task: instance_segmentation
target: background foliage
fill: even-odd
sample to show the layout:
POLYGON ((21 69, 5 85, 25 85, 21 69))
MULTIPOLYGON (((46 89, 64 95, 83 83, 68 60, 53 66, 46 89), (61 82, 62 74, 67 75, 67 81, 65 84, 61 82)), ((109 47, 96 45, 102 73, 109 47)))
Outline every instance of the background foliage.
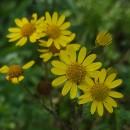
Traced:
MULTIPOLYGON (((89 104, 85 105, 83 109, 82 121, 79 126, 79 130, 130 130, 130 57, 129 59, 130 51, 130 1, 128 0, 85 0, 9 0, 1 0, 0 5, 0 66, 5 65, 10 65, 16 63, 22 65, 32 59, 36 60, 36 65, 33 66, 32 71, 28 70, 26 74, 26 78, 24 82, 26 82, 33 93, 35 93, 36 87, 37 85, 43 77, 44 73, 44 68, 42 64, 42 60, 39 58, 39 54, 36 50, 39 44, 33 44, 29 43, 22 47, 16 47, 14 43, 9 43, 6 37, 9 27, 15 26, 14 22, 14 18, 31 17, 32 13, 36 12, 40 17, 45 14, 45 11, 49 11, 51 14, 56 10, 60 15, 63 14, 68 18, 65 19, 72 23, 71 30, 76 33, 76 37, 75 42, 78 42, 87 47, 88 50, 90 50, 94 47, 95 43, 95 38, 99 31, 108 30, 113 36, 113 43, 106 47, 101 48, 96 52, 98 55, 98 60, 103 62, 103 67, 107 67, 111 66, 117 68, 120 76, 123 80, 123 85, 118 89, 124 94, 124 98, 119 102, 119 107, 115 109, 113 114, 109 114, 107 113, 101 118, 96 115, 92 116, 89 111, 89 104)), ((31 97, 25 90, 18 85, 14 85, 4 79, 4 76, 0 75, 0 130, 58 130, 60 129, 59 125, 56 121, 51 114, 41 108, 31 97)), ((55 109, 64 120, 68 120, 68 123, 76 124, 74 120, 70 118, 73 114, 74 110, 71 101, 69 101, 67 96, 65 97, 61 97, 60 101, 55 109)), ((56 96, 55 102, 58 100, 56 96)), ((75 130, 75 126, 71 129, 75 130)))

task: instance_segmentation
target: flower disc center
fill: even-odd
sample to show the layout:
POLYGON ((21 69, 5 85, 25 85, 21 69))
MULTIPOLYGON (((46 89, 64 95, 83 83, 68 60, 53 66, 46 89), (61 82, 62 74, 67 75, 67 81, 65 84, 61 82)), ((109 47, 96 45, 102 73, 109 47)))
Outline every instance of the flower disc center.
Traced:
POLYGON ((105 100, 108 95, 109 89, 103 84, 98 83, 96 84, 92 87, 90 91, 91 93, 92 99, 100 102, 101 101, 105 100))
POLYGON ((52 24, 53 25, 48 25, 47 28, 47 35, 51 38, 55 39, 59 37, 60 35, 60 30, 59 26, 52 24))
POLYGON ((35 25, 31 23, 29 23, 25 24, 21 29, 21 32, 22 36, 28 37, 33 34, 36 30, 35 25))
POLYGON ((67 69, 66 72, 67 78, 72 82, 78 83, 84 80, 86 75, 86 71, 85 67, 77 62, 70 64, 67 69))
POLYGON ((8 71, 9 78, 20 77, 18 76, 23 75, 23 69, 18 65, 14 65, 10 66, 10 67, 8 71))
POLYGON ((48 46, 49 51, 53 53, 53 54, 60 53, 61 50, 65 50, 65 47, 60 46, 60 50, 58 50, 55 46, 53 42, 49 48, 48 46))

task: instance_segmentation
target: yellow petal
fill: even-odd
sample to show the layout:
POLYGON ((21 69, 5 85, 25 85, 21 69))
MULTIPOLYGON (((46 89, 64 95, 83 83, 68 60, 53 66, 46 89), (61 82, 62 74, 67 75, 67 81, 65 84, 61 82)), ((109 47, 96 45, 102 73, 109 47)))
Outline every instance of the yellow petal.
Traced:
POLYGON ((9 28, 8 31, 11 32, 20 32, 20 28, 9 28))
POLYGON ((73 47, 73 48, 75 51, 79 50, 79 49, 81 45, 77 43, 78 44, 74 43, 76 44, 69 44, 66 46, 66 50, 69 50, 67 49, 72 47, 73 47))
POLYGON ((53 55, 52 52, 46 52, 42 54, 41 53, 40 58, 45 58, 51 55, 53 55))
POLYGON ((51 71, 53 74, 58 75, 62 75, 66 74, 66 70, 65 69, 53 68, 52 67, 51 71))
POLYGON ((104 81, 106 78, 106 70, 104 69, 103 68, 100 72, 99 78, 99 82, 102 83, 104 83, 104 81))
POLYGON ((51 59, 53 55, 52 52, 48 52, 43 54, 42 55, 41 53, 40 58, 43 58, 43 61, 46 62, 51 59))
POLYGON ((72 83, 73 82, 68 81, 64 86, 62 90, 62 95, 65 96, 69 91, 71 87, 72 83))
POLYGON ((66 36, 62 35, 60 37, 61 40, 66 42, 67 43, 71 41, 71 37, 70 36, 66 36))
POLYGON ((19 19, 15 19, 15 22, 18 27, 22 27, 23 25, 22 21, 19 19))
POLYGON ((103 111, 104 111, 102 102, 98 102, 97 106, 97 110, 100 117, 101 116, 103 115, 103 111))
POLYGON ((73 34, 69 35, 70 40, 69 43, 72 42, 72 39, 73 41, 76 35, 75 33, 71 33, 73 34))
POLYGON ((1 67, 0 70, 1 73, 7 73, 9 69, 9 67, 5 65, 6 66, 1 67))
POLYGON ((102 63, 100 62, 97 62, 93 63, 89 65, 86 67, 86 71, 93 71, 99 69, 102 65, 102 63))
POLYGON ((94 71, 87 71, 87 75, 92 78, 96 78, 95 77, 96 70, 94 71))
POLYGON ((75 98, 77 91, 77 85, 74 83, 73 83, 70 90, 70 98, 73 99, 75 98))
POLYGON ((55 23, 53 24, 57 23, 58 16, 57 12, 54 12, 52 18, 52 23, 55 23))
POLYGON ((112 82, 108 85, 108 88, 114 88, 118 86, 122 83, 122 80, 120 79, 118 79, 112 82))
POLYGON ((59 44, 60 45, 63 47, 66 47, 67 46, 67 42, 60 37, 57 39, 57 41, 59 44))
POLYGON ((90 110, 92 115, 93 114, 94 114, 96 110, 98 102, 94 101, 93 100, 90 110))
POLYGON ((32 33, 34 34, 30 35, 29 39, 31 43, 32 43, 36 42, 37 38, 37 34, 36 33, 32 33))
POLYGON ((8 80, 10 79, 8 74, 6 77, 7 81, 8 80))
POLYGON ((110 91, 109 94, 109 96, 116 98, 122 98, 123 96, 124 95, 120 93, 115 91, 110 91))
POLYGON ((35 62, 33 59, 32 61, 31 61, 27 63, 21 68, 26 69, 27 69, 31 67, 35 62))
POLYGON ((114 101, 111 97, 107 97, 106 100, 106 102, 110 105, 114 107, 117 107, 117 102, 116 104, 115 99, 114 101))
POLYGON ((60 50, 60 46, 57 40, 54 40, 54 44, 57 49, 60 50))
POLYGON ((113 110, 112 106, 107 103, 108 102, 103 102, 103 103, 105 107, 108 111, 108 112, 112 113, 113 111, 113 110))
POLYGON ((5 37, 10 38, 15 38, 20 36, 20 33, 12 33, 10 34, 9 34, 5 37))
POLYGON ((87 90, 91 87, 89 86, 88 85, 86 82, 81 82, 78 86, 79 89, 83 90, 87 90))
POLYGON ((22 18, 22 23, 25 24, 29 23, 28 19, 25 17, 22 18))
POLYGON ((69 57, 66 53, 65 51, 61 50, 60 52, 60 56, 63 61, 67 64, 70 64, 71 62, 70 58, 69 57))
POLYGON ((52 81, 52 85, 54 86, 58 86, 65 82, 67 79, 67 77, 65 76, 61 76, 52 81))
POLYGON ((62 62, 54 60, 50 63, 55 67, 61 69, 66 69, 67 67, 67 65, 62 62))
POLYGON ((43 61, 44 62, 45 62, 49 61, 52 57, 50 54, 49 56, 44 58, 43 61))
POLYGON ((18 77, 18 80, 19 82, 23 80, 24 79, 24 75, 23 77, 22 75, 18 77))
POLYGON ((19 39, 20 37, 21 39, 21 35, 18 35, 14 38, 9 39, 9 42, 13 42, 19 39))
POLYGON ((40 43, 39 44, 40 46, 47 47, 47 42, 44 40, 39 40, 40 43))
POLYGON ((81 63, 82 63, 85 57, 86 57, 87 49, 84 47, 83 46, 80 50, 78 57, 78 62, 81 63))
POLYGON ((59 56, 59 53, 56 53, 52 56, 56 57, 54 56, 59 56))
POLYGON ((52 37, 51 39, 50 37, 46 44, 48 46, 46 47, 50 47, 53 41, 52 37))
POLYGON ((11 82, 15 84, 19 83, 18 78, 16 77, 12 78, 11 77, 11 82))
POLYGON ((94 77, 94 82, 96 82, 94 83, 99 82, 98 79, 99 81, 100 71, 95 71, 94 74, 95 75, 91 77, 94 77))
POLYGON ((85 98, 80 100, 79 99, 78 104, 84 104, 93 100, 90 98, 85 98))
POLYGON ((62 25, 65 19, 65 16, 64 15, 60 16, 60 18, 58 20, 57 24, 58 26, 62 25))
POLYGON ((87 93, 86 93, 78 97, 78 99, 89 98, 91 97, 91 93, 89 92, 87 93))
POLYGON ((34 13, 33 12, 32 17, 36 22, 37 18, 37 15, 38 14, 34 13))
POLYGON ((71 33, 71 31, 67 30, 63 30, 62 29, 61 34, 66 35, 70 35, 71 33))
POLYGON ((23 46, 27 41, 27 37, 22 37, 16 44, 16 46, 23 46))
POLYGON ((50 12, 46 12, 45 14, 47 22, 50 23, 51 23, 51 17, 49 13, 50 12))
POLYGON ((83 65, 86 66, 88 66, 90 64, 96 59, 97 55, 96 54, 92 54, 88 56, 87 56, 85 60, 83 61, 83 65))
POLYGON ((88 85, 90 86, 94 86, 94 82, 90 77, 86 76, 85 79, 88 85))
POLYGON ((46 24, 44 21, 45 17, 44 16, 42 17, 38 18, 40 19, 34 18, 36 23, 39 25, 40 24, 43 22, 45 23, 42 24, 45 25, 46 24))
POLYGON ((60 30, 64 30, 68 28, 71 24, 70 22, 65 22, 64 24, 60 26, 60 30))
POLYGON ((76 60, 76 53, 74 49, 73 48, 69 48, 69 50, 68 50, 71 61, 71 62, 75 62, 76 60))
POLYGON ((111 74, 107 77, 105 81, 105 85, 107 86, 115 79, 116 75, 114 72, 113 74, 111 74))
MULTIPOLYGON (((44 56, 43 57, 43 61, 46 62, 51 59, 53 55, 52 52, 50 52, 43 54, 44 56)), ((41 56, 42 56, 42 55, 41 54, 41 56)))
POLYGON ((43 32, 41 34, 41 32, 37 34, 38 38, 41 38, 47 36, 47 33, 43 32))

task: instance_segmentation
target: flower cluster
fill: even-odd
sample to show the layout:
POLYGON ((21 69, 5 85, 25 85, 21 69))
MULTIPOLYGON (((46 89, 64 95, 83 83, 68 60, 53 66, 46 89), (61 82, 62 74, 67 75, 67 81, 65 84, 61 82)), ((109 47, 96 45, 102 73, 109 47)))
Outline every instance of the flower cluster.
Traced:
MULTIPOLYGON (((117 107, 117 104, 113 98, 122 98, 123 96, 122 94, 113 90, 113 89, 117 87, 122 83, 122 79, 115 79, 117 74, 115 70, 110 72, 110 69, 101 68, 103 64, 99 61, 96 61, 97 54, 88 52, 86 47, 81 47, 80 43, 71 42, 75 39, 76 34, 67 29, 71 26, 71 22, 65 22, 65 18, 64 14, 59 17, 57 12, 54 12, 52 16, 46 11, 45 16, 40 17, 39 19, 36 13, 32 14, 32 18, 28 20, 25 16, 21 19, 15 19, 15 23, 18 27, 12 27, 7 30, 11 33, 6 36, 9 38, 9 42, 17 41, 15 46, 22 46, 26 44, 28 40, 32 43, 38 43, 40 47, 36 49, 40 54, 40 58, 42 58, 44 63, 52 59, 51 63, 52 65, 51 71, 53 75, 57 75, 58 77, 52 81, 52 87, 62 86, 62 90, 61 92, 63 96, 70 94, 70 99, 74 99, 74 98, 78 99, 78 104, 85 104, 89 102, 92 102, 90 110, 92 115, 97 109, 98 115, 102 116, 104 111, 103 106, 111 113, 113 112, 113 107, 117 107)), ((36 62, 33 60, 22 66, 16 64, 9 66, 5 65, 0 68, 0 73, 7 73, 6 79, 14 83, 18 83, 24 79, 24 69, 28 69, 36 62)), ((101 31, 97 36, 95 41, 96 45, 101 46, 106 46, 112 43, 112 35, 106 31, 101 31)), ((42 86, 46 83, 42 82, 38 88, 38 93, 43 94, 47 92, 40 92, 45 91, 46 87, 42 88, 42 86)), ((48 90, 46 95, 49 95, 48 90)), ((49 89, 49 91, 53 89, 49 89)))

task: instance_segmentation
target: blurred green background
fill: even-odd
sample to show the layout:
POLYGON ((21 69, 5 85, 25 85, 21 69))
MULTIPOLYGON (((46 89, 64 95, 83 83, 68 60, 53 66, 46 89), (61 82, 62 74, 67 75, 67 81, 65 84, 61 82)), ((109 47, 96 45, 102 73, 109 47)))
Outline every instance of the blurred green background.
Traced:
MULTIPOLYGON (((64 14, 66 17, 66 21, 70 21, 73 25, 69 29, 77 34, 74 42, 78 42, 82 45, 87 47, 88 50, 90 50, 94 47, 95 43, 95 38, 99 31, 108 31, 112 34, 113 38, 112 44, 106 47, 100 48, 97 53, 98 55, 98 60, 103 62, 103 67, 115 67, 118 71, 118 76, 123 79, 123 85, 117 90, 124 94, 124 98, 118 101, 119 105, 115 110, 114 108, 114 113, 110 114, 106 112, 102 118, 97 115, 92 116, 89 111, 89 104, 83 107, 83 112, 82 121, 79 126, 78 130, 130 130, 130 1, 128 0, 9 0, 1 0, 0 3, 0 66, 6 65, 10 65, 15 63, 23 65, 24 64, 32 59, 36 60, 36 63, 31 70, 27 70, 25 74, 27 78, 23 81, 26 82, 33 93, 35 93, 36 87, 45 74, 41 59, 39 58, 39 54, 36 49, 38 46, 37 42, 36 44, 29 43, 22 47, 16 47, 15 43, 9 43, 6 37, 8 33, 8 28, 15 26, 14 21, 15 18, 19 18, 26 17, 30 18, 35 11, 38 15, 40 17, 44 15, 47 10, 52 14, 55 10, 60 15, 64 14)), ((40 107, 23 88, 18 85, 14 85, 9 82, 5 80, 5 75, 0 74, 0 130, 60 130, 61 128, 51 114, 44 110, 40 108, 40 107)), ((56 110, 61 117, 70 123, 74 123, 74 121, 70 119, 73 109, 70 102, 67 97, 61 98, 60 103, 56 106, 56 110)), ((74 126, 72 129, 73 130, 77 129, 74 126)))

